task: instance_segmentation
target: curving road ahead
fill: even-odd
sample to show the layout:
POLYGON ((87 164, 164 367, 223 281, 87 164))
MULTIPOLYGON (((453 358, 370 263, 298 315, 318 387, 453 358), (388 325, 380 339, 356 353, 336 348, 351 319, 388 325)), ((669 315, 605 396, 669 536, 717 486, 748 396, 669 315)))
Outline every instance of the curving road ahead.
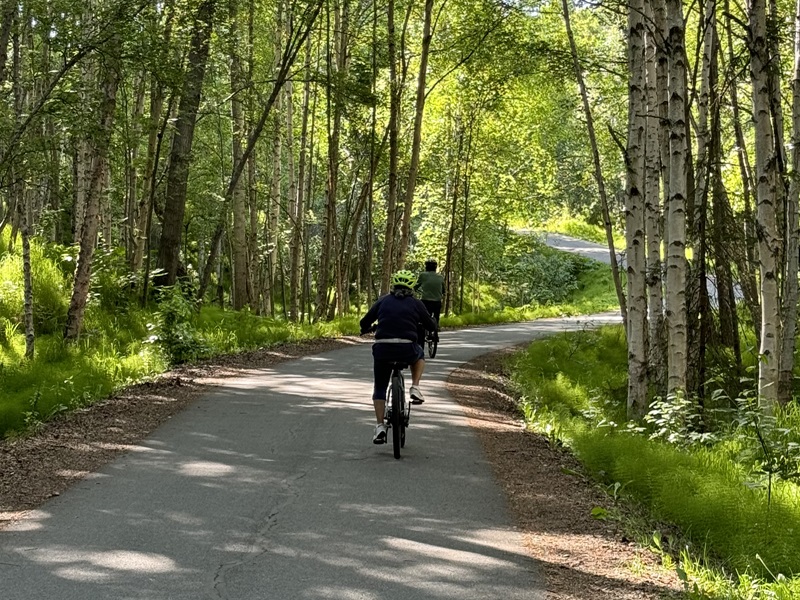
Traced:
POLYGON ((138 447, 79 483, 21 522, 0 531, 0 596, 5 600, 165 600, 234 599, 239 600, 544 599, 544 584, 536 563, 527 556, 478 443, 458 405, 446 393, 444 381, 452 369, 482 353, 551 333, 583 328, 602 321, 618 321, 617 314, 578 319, 556 319, 443 333, 439 356, 429 363, 423 386, 428 401, 414 412, 402 460, 393 460, 390 445, 372 445, 371 348, 365 343, 246 373, 224 384, 161 427, 138 447))

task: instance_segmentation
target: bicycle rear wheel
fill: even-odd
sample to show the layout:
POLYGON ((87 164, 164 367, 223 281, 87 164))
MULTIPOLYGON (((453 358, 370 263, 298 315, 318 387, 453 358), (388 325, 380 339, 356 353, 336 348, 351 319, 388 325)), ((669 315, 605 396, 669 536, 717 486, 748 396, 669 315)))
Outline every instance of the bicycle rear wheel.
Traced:
POLYGON ((401 376, 397 375, 393 375, 391 382, 391 423, 394 457, 399 460, 401 447, 404 445, 405 430, 404 407, 403 405, 404 401, 403 388, 401 376))

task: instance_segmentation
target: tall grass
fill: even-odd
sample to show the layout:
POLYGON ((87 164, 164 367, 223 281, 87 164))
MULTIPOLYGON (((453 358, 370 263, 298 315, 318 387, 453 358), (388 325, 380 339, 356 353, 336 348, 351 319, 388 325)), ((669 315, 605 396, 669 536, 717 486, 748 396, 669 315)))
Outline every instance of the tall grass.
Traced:
MULTIPOLYGON (((625 335, 621 327, 606 327, 595 331, 570 333, 535 342, 515 359, 513 381, 523 398, 523 408, 530 425, 568 444, 596 478, 647 507, 653 518, 678 525, 692 543, 691 550, 685 557, 684 571, 692 572, 698 598, 799 598, 783 594, 800 590, 800 488, 796 483, 774 479, 769 490, 763 483, 758 459, 745 459, 748 442, 734 424, 718 433, 716 444, 677 446, 652 438, 638 426, 632 427, 625 422, 627 378, 625 335)), ((776 431, 796 432, 800 421, 799 410, 793 409, 779 415, 776 431)))

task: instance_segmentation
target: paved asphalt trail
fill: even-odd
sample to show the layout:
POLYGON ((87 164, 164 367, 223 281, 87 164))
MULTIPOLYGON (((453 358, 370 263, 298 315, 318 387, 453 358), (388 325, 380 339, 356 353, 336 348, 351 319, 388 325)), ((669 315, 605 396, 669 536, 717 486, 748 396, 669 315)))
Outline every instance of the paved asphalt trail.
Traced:
POLYGON ((618 319, 615 314, 588 319, 555 319, 443 333, 438 358, 429 362, 422 388, 428 401, 414 410, 402 460, 393 459, 390 445, 372 445, 371 370, 370 344, 366 343, 244 373, 239 379, 228 380, 157 430, 139 446, 44 505, 26 519, 0 532, 0 597, 4 600, 191 600, 225 598, 239 600, 544 599, 544 583, 538 566, 526 555, 489 466, 459 406, 448 397, 443 381, 452 369, 485 352, 547 334, 618 319))

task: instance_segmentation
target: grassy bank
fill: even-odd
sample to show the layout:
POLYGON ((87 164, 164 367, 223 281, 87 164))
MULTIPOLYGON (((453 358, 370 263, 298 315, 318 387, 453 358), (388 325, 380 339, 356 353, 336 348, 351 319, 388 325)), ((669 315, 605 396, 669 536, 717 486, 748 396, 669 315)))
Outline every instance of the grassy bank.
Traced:
POLYGON ((792 468, 797 476, 797 464, 786 466, 786 478, 770 469, 768 459, 796 460, 800 434, 800 412, 795 408, 783 412, 772 421, 762 419, 748 398, 740 398, 735 407, 720 389, 706 408, 714 411, 713 427, 693 428, 691 403, 656 406, 646 427, 626 423, 627 358, 623 328, 609 327, 597 331, 563 334, 533 344, 515 359, 514 379, 529 426, 569 446, 593 474, 617 496, 626 496, 647 509, 654 520, 676 525, 686 538, 662 541, 662 536, 643 529, 641 542, 659 552, 671 552, 679 572, 687 578, 690 598, 733 599, 800 599, 800 488, 791 476, 792 468))

